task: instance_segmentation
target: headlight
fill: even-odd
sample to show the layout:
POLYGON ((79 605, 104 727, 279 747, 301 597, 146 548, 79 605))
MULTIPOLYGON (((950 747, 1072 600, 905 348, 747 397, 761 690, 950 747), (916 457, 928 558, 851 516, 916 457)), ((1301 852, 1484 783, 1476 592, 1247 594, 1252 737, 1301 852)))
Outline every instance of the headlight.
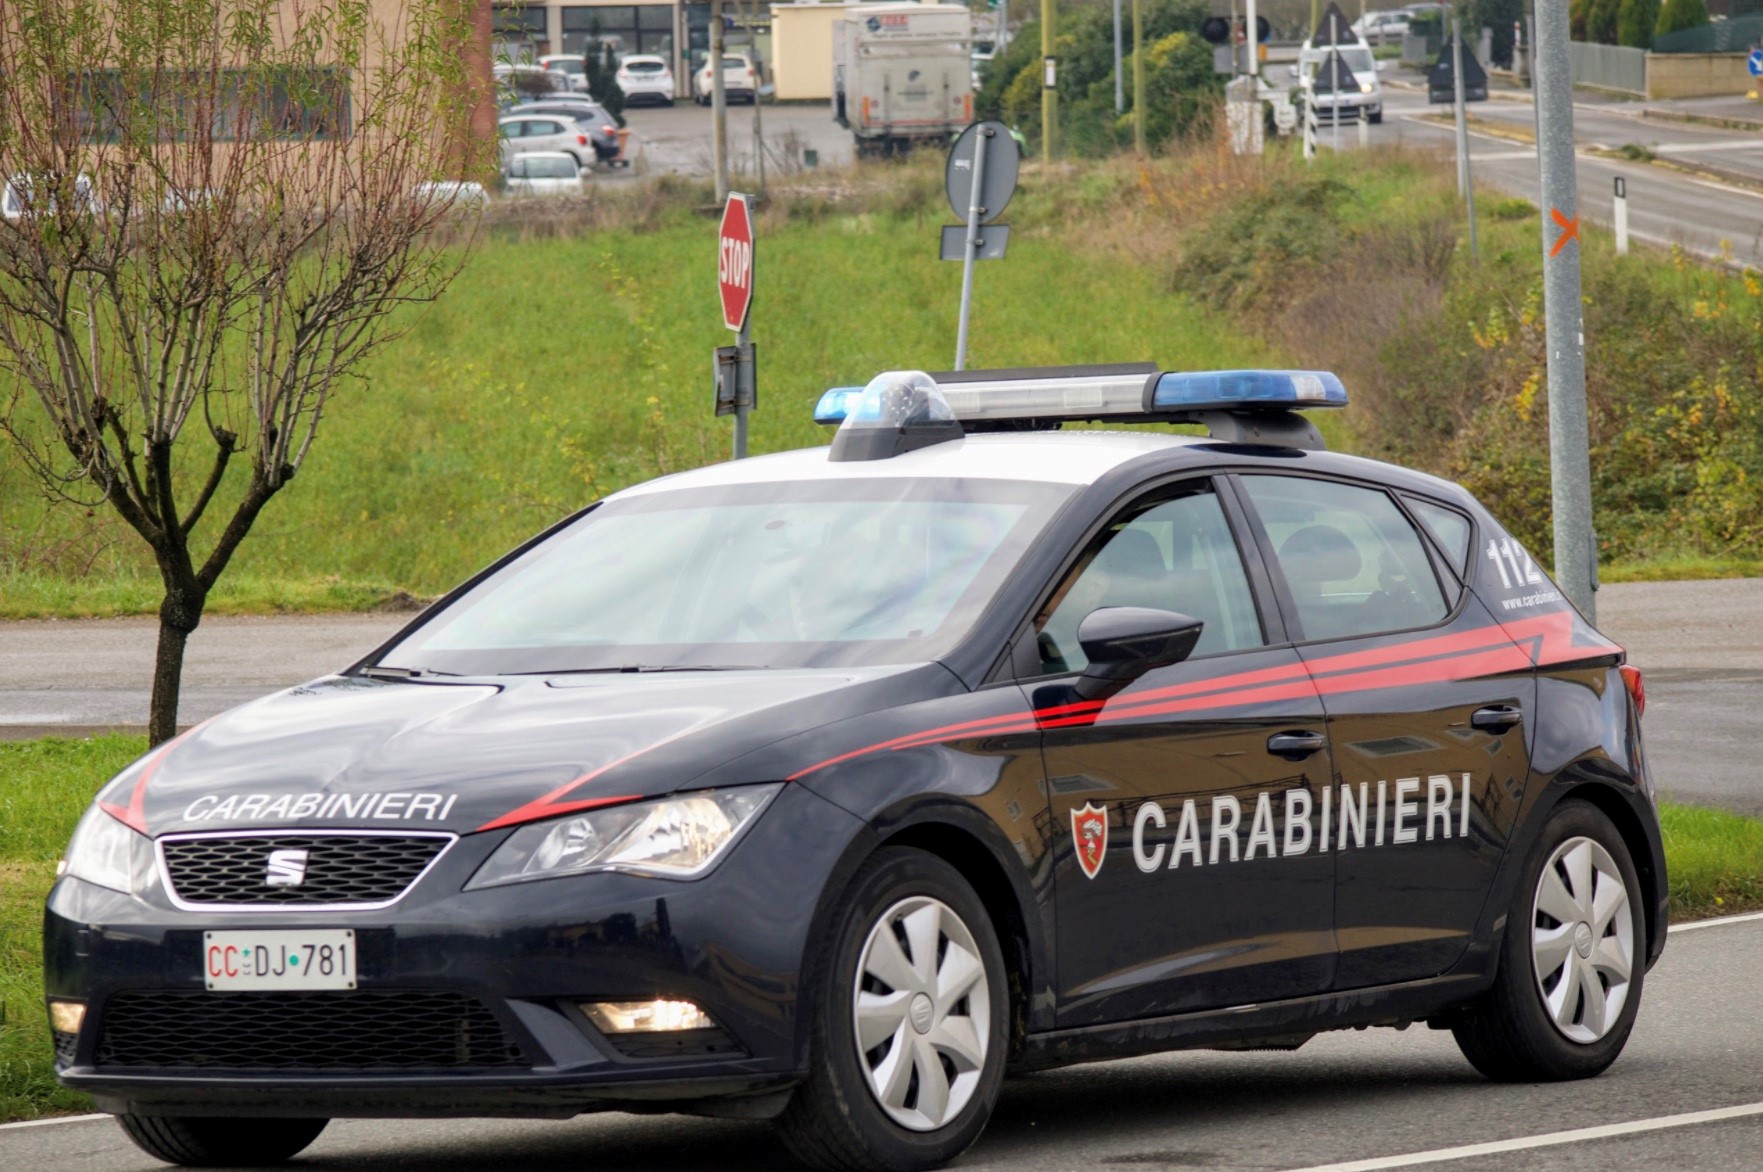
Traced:
POLYGON ((57 876, 70 875, 102 887, 133 895, 147 887, 151 870, 151 848, 149 840, 94 804, 82 817, 57 868, 57 876))
POLYGON ((522 827, 512 833, 465 886, 472 889, 594 871, 633 871, 673 878, 692 878, 706 871, 781 788, 781 783, 686 794, 655 801, 628 804, 522 827))
POLYGON ((1362 83, 1361 86, 1362 93, 1368 94, 1373 92, 1373 85, 1370 83, 1362 83))

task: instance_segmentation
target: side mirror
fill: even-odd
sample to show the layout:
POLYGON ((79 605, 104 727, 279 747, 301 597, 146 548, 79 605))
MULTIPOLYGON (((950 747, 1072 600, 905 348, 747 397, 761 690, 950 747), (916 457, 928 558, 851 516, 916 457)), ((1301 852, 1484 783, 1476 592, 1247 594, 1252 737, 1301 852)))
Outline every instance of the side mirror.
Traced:
POLYGON ((1104 607, 1091 612, 1080 624, 1076 635, 1089 664, 1074 688, 1082 699, 1103 699, 1116 694, 1148 671, 1180 662, 1191 654, 1202 632, 1203 621, 1174 611, 1135 607, 1104 607))

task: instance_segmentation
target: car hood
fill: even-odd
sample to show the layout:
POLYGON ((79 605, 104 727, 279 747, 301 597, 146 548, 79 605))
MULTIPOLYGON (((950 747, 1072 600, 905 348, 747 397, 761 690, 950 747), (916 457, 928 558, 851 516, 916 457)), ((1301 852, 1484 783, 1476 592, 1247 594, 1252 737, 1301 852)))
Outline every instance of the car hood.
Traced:
POLYGON ((143 832, 343 826, 469 832, 503 827, 634 797, 657 796, 688 787, 714 767, 720 782, 781 780, 781 776, 731 777, 729 763, 781 739, 910 698, 924 700, 958 685, 939 664, 901 667, 737 672, 625 673, 410 682, 332 676, 246 704, 198 726, 135 762, 99 794, 105 808, 143 832))

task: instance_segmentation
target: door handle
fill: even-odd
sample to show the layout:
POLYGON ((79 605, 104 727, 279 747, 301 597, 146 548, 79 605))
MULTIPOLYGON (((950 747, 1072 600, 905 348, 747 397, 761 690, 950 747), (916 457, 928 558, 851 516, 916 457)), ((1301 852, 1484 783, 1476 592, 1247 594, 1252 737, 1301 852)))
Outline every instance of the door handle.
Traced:
POLYGON ((1496 734, 1505 732, 1521 723, 1523 718, 1521 708, 1504 705, 1492 705, 1476 710, 1472 715, 1470 721, 1471 727, 1478 730, 1496 734))
POLYGON ((1296 731, 1276 734, 1270 737, 1267 743, 1267 748, 1269 753, 1291 760, 1299 760, 1324 749, 1328 743, 1324 734, 1308 731, 1296 731))

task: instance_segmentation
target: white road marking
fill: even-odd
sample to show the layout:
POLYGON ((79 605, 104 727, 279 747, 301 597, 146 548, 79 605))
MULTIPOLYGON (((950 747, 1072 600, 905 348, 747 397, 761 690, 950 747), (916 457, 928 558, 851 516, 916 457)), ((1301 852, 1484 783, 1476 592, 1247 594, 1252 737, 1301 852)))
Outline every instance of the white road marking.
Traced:
POLYGON ((1532 1149, 1763 1115, 1763 1101, 1748 1104, 1633 1121, 1406 1154, 1335 1163, 1300 1169, 1295 1172, 1375 1172, 1532 1149))
POLYGON ((113 1117, 106 1114, 81 1114, 83 1115, 63 1116, 0 1124, 0 1130, 19 1129, 82 1122, 88 1122, 109 1119, 113 1117))
POLYGON ((1710 152, 1719 152, 1749 150, 1756 150, 1763 147, 1763 140, 1733 142, 1717 141, 1653 144, 1647 148, 1655 153, 1710 152))
POLYGON ((1763 912, 1717 917, 1685 923, 1671 925, 1668 929, 1668 935, 1679 932, 1750 922, 1763 921, 1763 912))

